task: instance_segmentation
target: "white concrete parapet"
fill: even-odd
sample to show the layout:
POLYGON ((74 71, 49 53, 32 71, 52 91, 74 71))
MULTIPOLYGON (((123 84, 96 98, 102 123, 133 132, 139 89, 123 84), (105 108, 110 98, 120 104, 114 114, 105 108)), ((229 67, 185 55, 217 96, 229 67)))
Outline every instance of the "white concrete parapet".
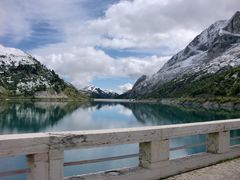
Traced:
MULTIPOLYGON (((19 134, 11 135, 0 135, 0 157, 4 157, 20 155, 26 155, 28 159, 28 163, 30 170, 29 179, 34 180, 57 180, 64 179, 64 175, 63 171, 64 165, 64 150, 95 147, 122 144, 126 144, 139 143, 139 166, 134 168, 128 168, 117 170, 117 175, 114 173, 102 172, 74 177, 81 179, 118 179, 125 180, 136 179, 141 180, 157 179, 173 175, 217 163, 217 162, 233 158, 240 156, 240 146, 230 147, 230 130, 240 129, 240 119, 205 122, 185 124, 145 127, 101 130, 60 132, 48 133, 19 134), (169 155, 170 149, 169 144, 169 140, 173 138, 194 135, 207 134, 207 152, 182 158, 170 160, 169 155)), ((72 179, 73 177, 65 177, 65 179, 72 179)))

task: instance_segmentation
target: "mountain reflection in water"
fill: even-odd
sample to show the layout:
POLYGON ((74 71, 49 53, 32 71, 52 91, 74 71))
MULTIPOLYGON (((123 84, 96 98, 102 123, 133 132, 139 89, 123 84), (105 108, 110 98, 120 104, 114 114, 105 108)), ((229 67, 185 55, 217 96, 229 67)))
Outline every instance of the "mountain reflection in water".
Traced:
MULTIPOLYGON (((147 126, 156 125, 186 123, 235 118, 240 117, 240 112, 224 111, 214 111, 194 109, 179 108, 165 105, 145 103, 110 103, 98 102, 86 104, 82 104, 74 102, 15 102, 5 101, 0 103, 0 134, 26 133, 33 132, 63 131, 117 128, 147 126)), ((138 143, 123 145, 86 149, 72 150, 64 152, 64 160, 67 162, 90 159, 105 157, 110 157, 138 153, 139 149, 138 143)), ((65 167, 64 172, 65 176, 101 171, 120 168, 137 166, 138 162, 138 157, 127 159, 105 162, 75 166, 65 167)), ((27 167, 26 157, 22 156, 7 158, 0 158, 0 172, 27 167)), ((170 139, 170 147, 174 147, 181 146, 186 144, 199 143, 206 141, 206 135, 198 135, 180 138, 170 139)), ((191 154, 205 151, 205 145, 200 147, 184 149, 170 152, 170 158, 182 157, 191 154)), ((22 180, 26 179, 26 174, 23 175, 4 177, 4 180, 13 180, 15 179, 22 180)), ((231 136, 240 135, 239 131, 231 132, 231 136)))
POLYGON ((240 111, 216 111, 181 108, 157 104, 143 103, 108 103, 100 102, 88 104, 81 104, 74 102, 12 102, 4 101, 0 103, 0 134, 13 133, 38 132, 50 131, 79 130, 93 129, 116 128, 140 126, 159 125, 185 123, 208 121, 215 120, 236 118, 240 117, 240 111))

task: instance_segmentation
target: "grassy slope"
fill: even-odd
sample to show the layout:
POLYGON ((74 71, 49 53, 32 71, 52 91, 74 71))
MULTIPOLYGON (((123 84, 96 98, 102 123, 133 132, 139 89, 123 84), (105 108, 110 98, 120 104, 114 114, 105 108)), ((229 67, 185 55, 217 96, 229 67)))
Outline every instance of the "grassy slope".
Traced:
POLYGON ((38 63, 34 65, 24 65, 14 66, 10 67, 7 71, 5 69, 4 74, 0 74, 0 98, 24 99, 34 99, 34 94, 37 92, 42 91, 46 91, 50 94, 61 93, 65 93, 63 94, 67 95, 69 100, 83 101, 87 101, 88 97, 82 93, 78 91, 75 87, 69 84, 68 84, 62 79, 52 70, 47 69, 44 65, 38 63), (41 84, 35 87, 30 90, 29 89, 25 90, 21 90, 21 94, 16 94, 16 89, 18 89, 17 84, 20 82, 35 82, 39 79, 40 79, 45 77, 47 81, 51 83, 51 87, 50 88, 46 88, 45 84, 41 84), (8 81, 10 77, 11 82, 8 82, 8 81))
POLYGON ((193 100, 204 101, 207 99, 221 101, 225 102, 228 101, 239 101, 240 93, 240 67, 237 68, 233 68, 213 74, 209 74, 198 78, 199 74, 192 75, 190 76, 186 76, 178 80, 174 80, 167 83, 163 85, 156 91, 141 98, 179 98, 187 100, 193 100))

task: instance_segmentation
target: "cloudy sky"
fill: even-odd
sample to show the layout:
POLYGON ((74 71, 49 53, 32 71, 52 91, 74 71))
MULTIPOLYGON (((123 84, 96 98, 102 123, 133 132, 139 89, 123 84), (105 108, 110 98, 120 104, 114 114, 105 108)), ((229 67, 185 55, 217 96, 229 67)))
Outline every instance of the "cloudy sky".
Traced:
POLYGON ((198 34, 214 22, 221 19, 228 19, 233 15, 235 11, 240 10, 240 0, 0 0, 0 44, 13 47, 19 48, 32 54, 48 67, 55 70, 58 73, 66 80, 81 88, 89 84, 93 84, 102 88, 115 90, 119 92, 129 89, 139 76, 143 74, 151 75, 155 72, 175 53, 182 49, 198 34))

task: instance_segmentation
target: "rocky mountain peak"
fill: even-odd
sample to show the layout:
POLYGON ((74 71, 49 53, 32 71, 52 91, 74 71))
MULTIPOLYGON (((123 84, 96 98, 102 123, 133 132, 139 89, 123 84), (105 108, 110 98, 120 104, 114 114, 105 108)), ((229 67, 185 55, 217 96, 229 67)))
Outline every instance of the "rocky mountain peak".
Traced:
POLYGON ((111 90, 107 89, 102 89, 98 87, 95 87, 94 85, 90 85, 86 87, 81 90, 90 96, 94 98, 117 98, 115 97, 119 96, 119 94, 111 90))
POLYGON ((67 83, 57 75, 54 71, 49 69, 44 65, 39 62, 39 61, 29 54, 19 49, 7 47, 0 45, 0 99, 3 98, 10 97, 15 98, 19 97, 38 98, 67 98, 82 99, 87 98, 79 93, 77 89, 71 85, 67 83))
POLYGON ((6 47, 2 45, 0 45, 0 66, 2 65, 6 66, 7 65, 12 65, 16 66, 23 65, 30 65, 37 64, 38 62, 37 60, 30 55, 26 53, 19 49, 6 47))
POLYGON ((160 70, 151 77, 143 79, 142 77, 136 82, 132 89, 126 93, 126 97, 131 98, 140 97, 158 91, 163 85, 172 81, 183 80, 185 76, 191 77, 195 76, 199 78, 204 75, 216 73, 223 69, 231 68, 240 66, 240 12, 238 11, 228 20, 221 20, 214 23, 193 39, 183 50, 179 52, 164 64, 160 70))
POLYGON ((134 85, 134 87, 138 86, 139 84, 147 79, 147 76, 146 75, 142 75, 139 79, 138 78, 134 85))
POLYGON ((28 54, 20 50, 19 49, 6 47, 0 44, 0 55, 7 55, 22 56, 30 56, 28 54))
POLYGON ((240 11, 237 11, 228 22, 227 26, 223 29, 231 33, 240 34, 240 11))

